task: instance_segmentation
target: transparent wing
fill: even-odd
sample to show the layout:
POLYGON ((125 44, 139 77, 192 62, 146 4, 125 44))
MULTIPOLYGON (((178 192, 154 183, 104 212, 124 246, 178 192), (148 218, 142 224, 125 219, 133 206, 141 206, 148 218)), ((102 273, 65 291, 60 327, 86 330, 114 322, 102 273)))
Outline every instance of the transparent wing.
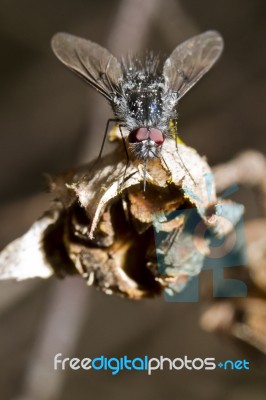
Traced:
POLYGON ((173 90, 177 92, 180 98, 197 83, 205 73, 209 70, 219 57, 223 49, 223 40, 220 34, 215 31, 207 31, 188 40, 176 47, 176 48, 165 62, 163 70, 163 74, 169 87, 173 90))
POLYGON ((71 70, 85 80, 93 87, 110 100, 112 99, 111 93, 114 91, 122 77, 122 71, 121 66, 117 59, 104 48, 95 43, 88 40, 65 33, 58 33, 53 36, 51 44, 53 51, 60 61, 64 64, 71 70))

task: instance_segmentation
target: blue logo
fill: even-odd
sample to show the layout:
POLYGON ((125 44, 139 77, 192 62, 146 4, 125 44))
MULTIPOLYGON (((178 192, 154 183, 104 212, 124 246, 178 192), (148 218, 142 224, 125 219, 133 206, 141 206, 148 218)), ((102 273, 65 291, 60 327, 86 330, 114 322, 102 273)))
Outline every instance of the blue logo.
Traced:
MULTIPOLYGON (((219 223, 213 227, 208 227, 201 216, 207 211, 202 208, 180 209, 160 217, 164 222, 183 221, 183 227, 180 231, 176 229, 169 234, 158 229, 158 220, 154 222, 155 240, 159 275, 168 279, 165 291, 165 300, 172 302, 199 302, 199 272, 204 269, 212 271, 213 283, 213 297, 247 297, 247 285, 239 279, 226 279, 224 275, 226 268, 242 266, 247 263, 244 227, 242 216, 243 212, 243 205, 224 200, 217 203, 213 208, 212 213, 219 219, 219 223), (224 236, 219 230, 219 226, 226 226, 230 234, 224 236)), ((206 191, 211 195, 213 183, 213 174, 206 174, 206 191)), ((236 190, 236 185, 223 194, 223 199, 236 190)), ((192 198, 199 200, 196 194, 185 192, 192 198)))
POLYGON ((226 360, 224 363, 220 362, 216 365, 220 368, 226 370, 250 370, 250 365, 249 361, 245 360, 235 360, 237 361, 230 360, 226 360))

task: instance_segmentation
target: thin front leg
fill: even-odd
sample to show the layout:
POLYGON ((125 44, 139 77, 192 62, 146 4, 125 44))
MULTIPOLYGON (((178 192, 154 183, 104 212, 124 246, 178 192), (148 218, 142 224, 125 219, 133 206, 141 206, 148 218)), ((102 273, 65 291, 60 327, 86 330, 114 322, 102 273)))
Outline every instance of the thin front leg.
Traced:
POLYGON ((170 177, 169 178, 168 180, 167 178, 167 182, 168 184, 172 183, 172 174, 170 169, 163 156, 161 155, 163 154, 160 154, 160 158, 163 162, 165 166, 168 171, 167 171, 170 177))
POLYGON ((196 185, 196 183, 190 172, 183 161, 183 160, 179 152, 178 147, 178 136, 177 132, 175 132, 174 137, 176 148, 177 153, 181 163, 186 172, 189 176, 195 185, 196 185))
POLYGON ((119 125, 119 128, 120 132, 124 147, 126 155, 127 161, 126 159, 126 164, 125 169, 123 175, 123 179, 120 185, 119 186, 119 191, 121 191, 121 187, 123 184, 125 180, 126 173, 128 166, 130 160, 127 148, 125 138, 123 134, 122 127, 122 125, 119 125))
POLYGON ((96 162, 98 162, 102 155, 103 150, 107 135, 109 127, 109 124, 112 122, 119 122, 119 120, 117 119, 108 119, 105 130, 103 140, 101 146, 100 151, 97 157, 96 162))
POLYGON ((117 119, 108 119, 107 121, 105 130, 103 140, 101 146, 100 151, 96 159, 93 163, 91 169, 92 173, 101 158, 103 150, 107 135, 109 127, 109 124, 112 122, 119 122, 119 120, 117 119))

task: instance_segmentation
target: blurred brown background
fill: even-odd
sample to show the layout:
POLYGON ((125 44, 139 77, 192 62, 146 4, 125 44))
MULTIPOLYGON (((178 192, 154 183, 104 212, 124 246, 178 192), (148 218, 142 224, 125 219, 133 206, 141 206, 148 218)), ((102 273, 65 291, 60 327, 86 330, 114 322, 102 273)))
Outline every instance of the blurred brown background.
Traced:
MULTIPOLYGON (((1 81, 0 134, 0 185, 1 217, 0 248, 25 231, 48 205, 47 195, 42 194, 45 187, 43 173, 54 174, 97 156, 107 117, 111 114, 104 100, 60 65, 50 49, 50 39, 55 32, 64 31, 88 38, 108 48, 116 55, 148 49, 158 50, 165 57, 177 44, 193 35, 209 29, 216 29, 224 36, 225 50, 220 61, 202 81, 182 100, 179 111, 179 132, 185 142, 207 156, 210 164, 222 163, 242 150, 252 148, 266 153, 265 129, 266 125, 265 99, 266 87, 266 3, 262 0, 211 1, 173 0, 88 0, 64 1, 2 0, 0 6, 1 81)), ((0 351, 1 373, 0 380, 1 398, 6 399, 136 399, 152 399, 179 398, 183 400, 203 399, 256 400, 265 399, 265 368, 260 357, 246 353, 233 342, 203 332, 197 323, 203 304, 167 303, 160 299, 134 302, 101 294, 87 287, 78 279, 57 282, 52 280, 20 283, 1 282, 0 301, 0 351), (186 354, 192 357, 252 358, 252 370, 245 372, 232 372, 217 370, 213 372, 156 372, 150 377, 141 372, 123 373, 113 377, 109 372, 91 373, 84 371, 68 371, 63 374, 53 371, 53 355, 66 349, 65 356, 91 357, 103 354, 116 357, 126 354, 132 357, 144 355, 178 357, 186 354)), ((247 206, 247 219, 258 215, 254 194, 241 190, 235 197, 247 206)))

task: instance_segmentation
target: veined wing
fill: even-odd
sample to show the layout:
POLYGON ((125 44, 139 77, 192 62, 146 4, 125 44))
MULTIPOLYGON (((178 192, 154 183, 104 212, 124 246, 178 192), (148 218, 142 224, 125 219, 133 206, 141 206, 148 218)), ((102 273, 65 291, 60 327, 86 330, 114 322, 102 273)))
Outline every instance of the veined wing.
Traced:
POLYGON ((71 70, 86 81, 93 87, 109 100, 111 100, 112 96, 122 77, 122 70, 121 65, 118 61, 109 51, 95 43, 88 40, 65 33, 56 33, 52 39, 52 48, 55 54, 61 62, 67 66, 71 70))
POLYGON ((220 34, 215 31, 208 31, 206 32, 191 38, 177 46, 176 48, 165 62, 163 70, 163 74, 170 89, 171 89, 177 92, 180 98, 198 82, 202 77, 213 65, 219 57, 223 49, 223 40, 220 34))

